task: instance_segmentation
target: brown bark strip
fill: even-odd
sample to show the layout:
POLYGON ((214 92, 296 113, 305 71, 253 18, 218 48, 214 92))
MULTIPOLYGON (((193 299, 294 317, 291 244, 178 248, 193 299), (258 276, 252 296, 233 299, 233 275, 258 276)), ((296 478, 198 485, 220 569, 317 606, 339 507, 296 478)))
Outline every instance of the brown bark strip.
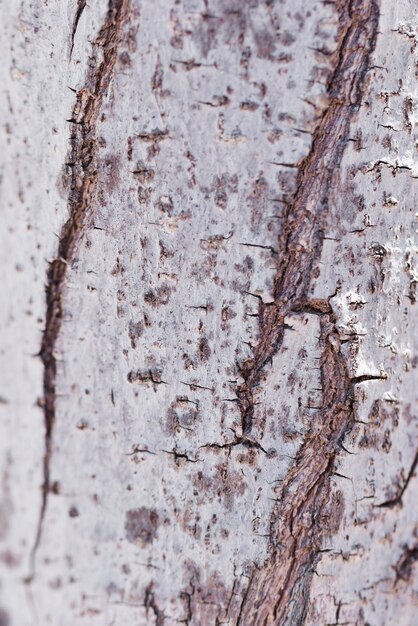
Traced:
MULTIPOLYGON (((96 124, 114 69, 122 27, 128 8, 129 0, 109 0, 106 18, 93 45, 93 57, 89 63, 85 85, 77 94, 71 120, 70 146, 67 166, 70 172, 68 205, 69 217, 63 226, 60 234, 57 257, 49 264, 47 274, 46 297, 46 321, 40 351, 40 355, 44 368, 43 384, 44 388, 43 404, 45 425, 45 449, 43 467, 43 493, 36 535, 31 555, 31 570, 34 575, 36 555, 41 539, 43 523, 47 506, 48 495, 51 489, 50 478, 50 462, 53 430, 56 417, 56 358, 54 353, 62 322, 63 312, 63 302, 67 269, 72 263, 89 214, 97 180, 96 157, 96 124)), ((76 23, 83 3, 80 2, 77 9, 76 23)))
POLYGON ((339 11, 340 23, 337 48, 334 54, 335 68, 328 80, 327 86, 328 106, 319 120, 313 136, 310 154, 298 165, 297 190, 292 201, 287 205, 284 217, 285 224, 279 240, 277 255, 279 265, 274 284, 274 303, 261 304, 259 314, 261 336, 252 356, 239 366, 244 382, 237 391, 244 435, 251 432, 254 409, 254 394, 266 365, 270 363, 282 343, 285 329, 284 320, 289 313, 311 306, 317 314, 327 311, 313 303, 307 303, 307 296, 310 283, 312 266, 319 257, 322 247, 323 232, 328 211, 328 198, 334 172, 339 166, 349 135, 350 119, 361 103, 361 90, 368 68, 370 54, 374 48, 377 30, 378 12, 378 0, 339 0, 336 4, 339 11))
POLYGON ((238 392, 243 432, 251 432, 255 390, 261 381, 262 371, 278 350, 283 340, 286 316, 293 312, 310 310, 320 316, 321 334, 320 339, 323 398, 322 410, 317 423, 313 425, 298 453, 295 463, 283 483, 280 497, 271 519, 271 556, 262 568, 255 571, 236 624, 260 626, 275 624, 296 626, 304 623, 313 568, 318 556, 326 522, 329 491, 329 481, 342 440, 354 423, 354 386, 363 381, 349 378, 342 354, 335 318, 328 301, 309 301, 308 296, 313 265, 320 255, 328 208, 328 198, 335 169, 339 167, 349 135, 351 117, 358 109, 361 103, 363 85, 377 37, 379 14, 378 0, 339 0, 335 3, 339 13, 338 45, 334 56, 336 65, 326 85, 329 103, 317 125, 308 157, 299 166, 297 190, 292 201, 287 207, 286 222, 279 244, 280 265, 275 280, 275 300, 273 304, 260 306, 261 337, 252 357, 240 366, 244 382, 238 392))

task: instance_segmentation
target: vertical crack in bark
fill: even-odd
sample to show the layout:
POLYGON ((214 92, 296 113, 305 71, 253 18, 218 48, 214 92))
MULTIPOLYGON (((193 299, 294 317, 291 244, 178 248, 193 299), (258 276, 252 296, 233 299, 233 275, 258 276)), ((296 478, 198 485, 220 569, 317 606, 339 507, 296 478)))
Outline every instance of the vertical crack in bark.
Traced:
MULTIPOLYGON (((338 0, 340 23, 337 48, 334 54, 335 68, 328 79, 327 88, 328 105, 318 122, 314 132, 310 153, 298 166, 297 189, 292 201, 287 205, 283 230, 279 239, 278 254, 279 266, 274 283, 274 303, 260 304, 260 339, 251 357, 238 366, 245 382, 236 390, 241 414, 243 434, 250 434, 254 410, 254 395, 265 367, 277 352, 283 341, 285 326, 284 319, 289 313, 304 308, 311 279, 312 266, 319 256, 322 248, 323 232, 328 211, 328 196, 334 172, 339 166, 348 139, 351 117, 360 105, 362 89, 369 62, 369 58, 375 44, 379 9, 377 0, 338 0)), ((326 312, 318 302, 317 313, 326 312)))
POLYGON ((349 135, 351 117, 361 105, 362 92, 371 54, 374 49, 378 32, 379 0, 337 0, 335 4, 339 15, 339 30, 334 69, 327 83, 328 105, 316 127, 309 156, 299 165, 296 193, 287 208, 285 225, 280 240, 279 258, 281 263, 274 284, 274 303, 260 306, 260 340, 251 357, 240 366, 244 381, 237 393, 241 412, 243 433, 249 434, 252 426, 255 393, 265 367, 277 352, 283 341, 286 316, 295 311, 309 310, 320 315, 321 374, 323 391, 323 406, 318 421, 308 434, 298 453, 295 463, 282 484, 281 495, 271 518, 271 556, 262 568, 256 570, 246 594, 237 624, 269 625, 274 624, 298 626, 304 623, 308 606, 310 584, 326 524, 330 477, 341 442, 353 424, 354 388, 360 381, 350 378, 341 351, 335 316, 328 301, 309 301, 308 297, 313 265, 320 255, 328 208, 328 198, 335 169, 339 167, 349 135))
POLYGON ((154 583, 152 582, 146 587, 145 592, 144 605, 146 609, 148 618, 148 612, 150 608, 155 616, 155 626, 163 626, 165 621, 165 617, 163 611, 159 609, 156 601, 153 589, 154 583))
POLYGON ((402 503, 403 496, 408 486, 410 481, 414 475, 416 469, 418 465, 418 451, 417 451, 414 458, 407 476, 403 484, 400 488, 397 495, 390 499, 385 501, 377 506, 380 508, 392 508, 399 504, 403 504, 402 503))
MULTIPOLYGON (((50 462, 52 447, 52 438, 56 415, 56 386, 57 364, 55 353, 56 344, 60 333, 63 315, 63 301, 67 271, 73 262, 78 245, 90 212, 97 180, 96 153, 96 124, 114 69, 122 27, 127 12, 129 0, 109 0, 106 17, 93 45, 93 54, 89 61, 85 85, 77 94, 71 118, 70 148, 66 165, 70 172, 68 206, 69 217, 63 226, 60 235, 57 256, 48 266, 46 292, 46 321, 39 355, 42 361, 44 369, 43 383, 44 389, 43 405, 45 426, 45 446, 43 466, 43 491, 39 519, 34 543, 31 554, 31 571, 34 576, 37 550, 40 544, 49 493, 51 489, 50 478, 50 462)), ((83 5, 82 0, 78 5, 75 23, 78 21, 83 5)))
POLYGON ((73 23, 72 31, 71 36, 70 59, 71 59, 72 53, 73 52, 75 35, 77 30, 80 19, 84 10, 86 6, 87 0, 78 0, 77 3, 77 7, 73 23))

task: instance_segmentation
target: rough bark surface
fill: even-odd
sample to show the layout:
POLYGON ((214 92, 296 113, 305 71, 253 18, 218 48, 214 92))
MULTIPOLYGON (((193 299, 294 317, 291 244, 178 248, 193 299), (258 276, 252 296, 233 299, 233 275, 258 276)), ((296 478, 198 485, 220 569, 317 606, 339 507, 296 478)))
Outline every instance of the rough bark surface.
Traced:
POLYGON ((1 307, 1 361, 0 626, 221 625, 415 625, 418 608, 418 534, 416 505, 418 320, 416 299, 418 214, 416 209, 418 28, 415 3, 410 0, 342 0, 319 2, 296 0, 81 0, 17 2, 1 3, 2 56, 1 261, 5 285, 1 307))

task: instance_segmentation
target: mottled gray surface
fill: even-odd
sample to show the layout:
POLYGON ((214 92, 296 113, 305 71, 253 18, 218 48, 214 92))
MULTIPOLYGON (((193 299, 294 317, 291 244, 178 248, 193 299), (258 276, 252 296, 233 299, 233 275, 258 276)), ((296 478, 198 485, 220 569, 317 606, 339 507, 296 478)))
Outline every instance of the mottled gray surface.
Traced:
MULTIPOLYGON (((259 340, 258 304, 273 302, 273 280, 280 267, 276 244, 283 228, 284 208, 295 192, 296 167, 311 151, 311 134, 327 104, 325 89, 339 20, 333 3, 293 1, 132 0, 123 24, 113 76, 95 126, 95 156, 98 172, 81 238, 66 272, 63 323, 54 351, 57 363, 56 414, 49 465, 50 489, 39 544, 33 554, 42 503, 44 436, 42 363, 38 357, 44 325, 47 262, 56 257, 60 228, 68 218, 70 122, 76 90, 83 89, 92 46, 108 11, 106 1, 88 3, 79 17, 70 59, 71 38, 77 2, 2 3, 2 56, 1 263, 4 286, 1 307, 0 625, 114 626, 156 624, 238 624, 239 607, 255 564, 261 568, 269 553, 270 520, 279 488, 305 438, 320 418, 322 394, 318 360, 319 316, 308 311, 288 315, 284 340, 257 389, 251 438, 244 438, 236 392, 242 382, 240 367, 259 340)), ((351 124, 351 135, 330 197, 326 231, 311 296, 331 302, 350 377, 377 376, 355 385, 356 424, 344 439, 331 482, 330 503, 335 519, 312 578, 305 625, 343 624, 413 626, 417 600, 417 544, 415 479, 418 345, 415 291, 417 282, 416 133, 416 20, 414 3, 382 1, 378 41, 361 105, 351 124)))

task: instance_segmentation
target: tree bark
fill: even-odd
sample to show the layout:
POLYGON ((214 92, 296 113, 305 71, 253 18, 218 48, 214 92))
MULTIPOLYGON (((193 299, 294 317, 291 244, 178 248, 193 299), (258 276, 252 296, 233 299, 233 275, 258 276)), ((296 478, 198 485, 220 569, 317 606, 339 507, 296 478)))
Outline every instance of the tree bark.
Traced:
POLYGON ((417 24, 413 1, 345 0, 319 2, 296 0, 67 0, 2 4, 2 265, 6 294, 1 305, 1 367, 0 626, 234 625, 238 626, 415 625, 418 605, 418 535, 416 498, 418 321, 416 300, 417 270, 417 24))

